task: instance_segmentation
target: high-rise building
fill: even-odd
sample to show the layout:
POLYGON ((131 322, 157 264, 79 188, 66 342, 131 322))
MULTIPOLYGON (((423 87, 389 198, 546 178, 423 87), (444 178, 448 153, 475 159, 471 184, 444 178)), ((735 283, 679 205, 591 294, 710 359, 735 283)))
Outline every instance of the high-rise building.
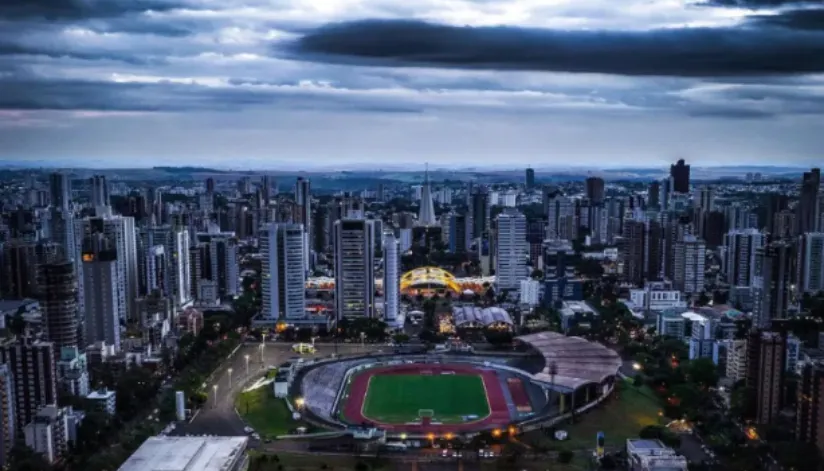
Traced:
POLYGON ((49 233, 51 241, 60 246, 61 252, 66 259, 73 260, 76 256, 75 250, 76 246, 74 227, 74 217, 72 211, 53 207, 49 209, 48 216, 49 233))
POLYGON ((800 442, 814 444, 820 453, 824 454, 824 364, 817 362, 807 363, 803 368, 797 393, 796 420, 796 439, 800 442))
POLYGON ((575 240, 577 237, 578 222, 577 221, 575 204, 573 200, 559 193, 555 193, 554 195, 550 196, 547 202, 547 237, 551 239, 556 239, 575 240))
POLYGON ((670 174, 672 182, 672 191, 678 193, 689 193, 690 183, 690 165, 686 165, 684 159, 679 159, 676 164, 671 165, 670 174))
POLYGON ((56 403, 58 398, 57 389, 56 364, 56 356, 53 343, 47 342, 33 341, 27 337, 16 341, 8 341, 0 347, 0 362, 6 364, 14 376, 15 420, 18 438, 22 435, 22 424, 29 424, 41 408, 47 405, 56 403))
POLYGON ((653 208, 658 208, 660 204, 660 199, 661 185, 659 181, 654 181, 650 183, 648 191, 648 205, 653 208))
POLYGON ((535 184, 535 173, 534 169, 530 168, 526 168, 526 175, 525 179, 526 187, 527 189, 531 189, 534 188, 535 184))
POLYGON ((808 172, 804 172, 800 192, 800 199, 797 208, 797 234, 803 234, 809 232, 814 232, 818 230, 818 221, 820 216, 819 203, 819 195, 821 180, 819 168, 814 168, 808 172))
POLYGON ((400 289, 399 285, 400 275, 400 261, 399 242, 391 231, 385 231, 383 237, 383 263, 384 317, 384 321, 388 323, 394 323, 397 319, 399 312, 399 305, 400 289))
POLYGON ((319 254, 326 252, 330 245, 329 228, 330 211, 328 206, 319 205, 314 210, 313 215, 312 250, 319 254))
POLYGON ((43 315, 43 321, 47 340, 53 343, 58 350, 64 347, 78 347, 78 324, 79 314, 77 304, 77 282, 73 262, 69 261, 60 262, 41 265, 39 272, 39 301, 43 315))
POLYGON ((774 242, 756 250, 756 276, 753 281, 754 292, 753 325, 759 328, 769 328, 772 320, 786 318, 791 296, 792 268, 792 245, 782 242, 774 242))
POLYGON ((806 233, 799 236, 796 267, 798 272, 796 278, 798 291, 802 293, 816 293, 824 291, 824 233, 817 232, 815 233, 806 233))
POLYGON ((202 249, 200 262, 201 272, 196 275, 197 280, 209 280, 215 282, 219 297, 226 299, 236 296, 239 292, 239 278, 238 241, 233 232, 220 232, 219 227, 211 224, 208 232, 196 234, 195 238, 198 246, 202 249))
POLYGON ((686 294, 700 294, 704 292, 706 248, 705 242, 701 239, 693 236, 685 236, 682 240, 676 243, 674 263, 674 286, 686 294))
POLYGON ((119 298, 126 295, 123 282, 118 269, 118 253, 113 243, 101 232, 84 237, 83 245, 81 270, 83 282, 83 298, 84 342, 88 344, 103 341, 108 345, 113 346, 116 351, 120 351, 120 325, 125 316, 123 312, 125 305, 119 298))
POLYGON ((451 214, 449 218, 449 251, 453 253, 464 253, 468 251, 471 245, 471 220, 466 213, 459 213, 455 214, 451 214))
POLYGON ((489 235, 490 221, 490 214, 489 195, 486 188, 481 187, 475 189, 471 196, 470 215, 472 222, 472 231, 471 236, 473 240, 483 238, 489 235))
POLYGON ((428 168, 426 169, 424 182, 422 187, 418 219, 418 224, 425 226, 433 226, 437 223, 435 215, 433 198, 429 179, 428 168))
POLYGON ((371 221, 364 220, 342 219, 335 223, 333 236, 335 265, 335 302, 337 319, 356 317, 374 317, 374 244, 372 240, 373 232, 371 226, 371 221))
POLYGON ((714 211, 715 207, 714 189, 710 186, 702 186, 699 193, 699 197, 697 200, 699 209, 700 207, 704 212, 714 211))
POLYGON ((605 183, 603 179, 599 177, 588 177, 586 180, 586 195, 590 202, 596 205, 603 204, 605 197, 605 183))
POLYGON ((28 447, 40 455, 49 463, 54 463, 68 452, 69 433, 67 408, 61 408, 54 404, 50 404, 39 410, 31 423, 26 424, 24 428, 25 442, 28 447))
POLYGON ((17 432, 17 425, 15 421, 15 402, 13 378, 9 365, 4 364, 0 364, 0 468, 4 469, 8 464, 9 453, 15 444, 17 432))
POLYGON ((38 272, 41 265, 58 261, 64 258, 62 248, 59 244, 48 242, 37 242, 26 240, 15 239, 2 245, 2 264, 0 272, 0 297, 4 296, 13 299, 35 298, 39 295, 38 280, 38 272))
POLYGON ((754 395, 753 401, 754 409, 750 414, 758 425, 769 425, 778 414, 783 404, 785 373, 786 345, 786 339, 781 333, 766 331, 755 331, 750 336, 747 343, 748 347, 748 359, 746 384, 754 395))
POLYGON ((496 288, 499 293, 504 290, 515 291, 520 290, 520 282, 529 276, 527 263, 529 259, 529 248, 526 237, 527 233, 527 221, 525 216, 516 210, 507 209, 497 217, 497 250, 495 261, 496 288))
POLYGON ((643 286, 644 281, 646 236, 647 236, 646 225, 645 221, 633 219, 625 219, 623 226, 623 237, 620 243, 620 258, 623 264, 622 279, 636 286, 643 286))
POLYGON ((95 175, 90 179, 91 191, 91 204, 94 209, 97 216, 103 216, 109 214, 110 210, 110 190, 105 176, 101 175, 95 175))
POLYGON ((149 247, 145 255, 146 270, 145 279, 141 282, 145 284, 145 290, 141 290, 141 293, 149 293, 155 291, 159 291, 165 295, 171 294, 168 291, 169 286, 166 281, 166 276, 168 268, 164 245, 157 245, 149 247))
POLYGON ((69 177, 66 173, 58 172, 54 172, 49 175, 49 184, 51 204, 54 208, 65 211, 69 211, 71 208, 71 196, 72 192, 71 185, 71 181, 69 177))
MULTIPOLYGON (((82 253, 84 240, 90 235, 101 234, 111 243, 116 254, 116 263, 118 274, 118 300, 120 304, 116 311, 125 316, 123 320, 136 320, 135 305, 134 300, 139 296, 139 280, 137 244, 134 221, 133 217, 115 216, 91 217, 78 220, 75 226, 75 240, 77 244, 76 254, 82 253)), ((84 305, 84 297, 87 291, 84 287, 85 277, 78 276, 79 302, 81 312, 85 312, 84 305)), ((78 257, 75 261, 77 274, 81 273, 82 263, 82 257, 78 257)), ((153 243, 146 246, 158 245, 153 243)))
POLYGON ((303 228, 300 224, 282 224, 272 223, 265 227, 261 234, 261 252, 263 256, 262 267, 262 318, 268 321, 275 321, 279 319, 292 320, 302 319, 306 317, 305 300, 305 283, 306 271, 304 263, 304 244, 305 240, 303 228))
POLYGON ((216 189, 215 179, 210 177, 206 179, 205 184, 205 188, 207 193, 214 193, 216 189))
POLYGON ((748 287, 753 286, 755 278, 759 275, 755 271, 757 249, 762 248, 766 241, 766 236, 756 229, 733 230, 726 234, 725 239, 726 254, 724 263, 727 282, 732 286, 748 287))
POLYGON ((298 217, 294 218, 294 222, 302 225, 304 233, 303 252, 304 250, 304 268, 308 270, 310 266, 310 245, 311 235, 313 230, 311 217, 312 213, 311 202, 311 188, 310 181, 302 177, 298 177, 295 189, 295 201, 299 212, 298 217))

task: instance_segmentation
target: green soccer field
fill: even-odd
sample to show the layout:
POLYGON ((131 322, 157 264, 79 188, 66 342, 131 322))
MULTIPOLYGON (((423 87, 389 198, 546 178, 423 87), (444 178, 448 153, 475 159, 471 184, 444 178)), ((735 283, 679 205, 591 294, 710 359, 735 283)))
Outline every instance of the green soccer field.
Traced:
POLYGON ((473 415, 483 418, 490 414, 490 410, 482 378, 477 375, 439 375, 394 374, 373 376, 370 380, 363 408, 363 415, 372 420, 387 423, 405 423, 418 420, 420 410, 433 410, 433 420, 445 423, 462 423, 462 416, 473 415))

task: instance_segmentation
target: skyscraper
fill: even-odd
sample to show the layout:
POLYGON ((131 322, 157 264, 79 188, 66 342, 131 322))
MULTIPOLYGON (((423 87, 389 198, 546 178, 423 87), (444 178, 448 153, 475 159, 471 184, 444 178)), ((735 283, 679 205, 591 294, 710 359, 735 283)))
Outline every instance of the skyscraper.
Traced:
POLYGON ((426 226, 431 226, 436 225, 436 220, 430 182, 429 179, 428 168, 426 169, 424 183, 422 188, 418 219, 418 224, 426 226))
MULTIPOLYGON (((139 293, 139 279, 137 245, 134 218, 116 215, 101 217, 92 217, 78 220, 75 225, 75 239, 77 246, 76 253, 82 253, 84 241, 88 235, 103 234, 112 245, 116 255, 116 262, 119 280, 118 290, 122 293, 117 297, 120 304, 117 311, 126 317, 122 320, 137 320, 135 301, 139 293)), ((86 277, 78 276, 80 309, 84 312, 84 298, 86 291, 83 286, 86 277)), ((82 261, 79 256, 75 261, 77 274, 81 272, 82 261)), ((147 246, 157 245, 153 243, 147 246)))
POLYGON ((263 256, 262 267, 262 318, 268 321, 304 319, 306 315, 305 304, 305 281, 306 271, 304 263, 304 244, 305 240, 303 228, 300 224, 283 224, 271 223, 265 227, 261 234, 261 252, 263 256))
POLYGON ((714 211, 715 207, 714 189, 710 186, 703 186, 700 190, 698 202, 698 206, 705 212, 714 211))
POLYGON ((807 363, 803 368, 797 393, 796 422, 796 440, 801 442, 815 444, 821 454, 824 450, 824 365, 820 362, 807 363))
POLYGON ((796 278, 798 283, 798 291, 802 293, 809 293, 813 294, 824 290, 824 233, 818 232, 813 233, 806 233, 799 236, 796 267, 798 271, 796 278))
POLYGON ((238 241, 233 232, 222 232, 215 224, 209 225, 209 231, 196 234, 196 242, 202 249, 203 256, 200 262, 202 267, 208 266, 208 270, 202 271, 197 278, 210 280, 216 283, 219 297, 229 299, 239 293, 240 288, 238 282, 239 278, 238 241))
POLYGON ((797 220, 798 234, 817 231, 818 227, 818 221, 820 216, 819 205, 819 192, 821 181, 820 172, 820 168, 814 168, 808 172, 804 172, 800 192, 800 197, 797 209, 797 220))
POLYGON ((659 181, 654 181, 650 183, 648 191, 648 205, 654 208, 658 208, 660 204, 660 199, 661 185, 659 181))
POLYGON ((373 232, 370 221, 364 220, 342 219, 335 223, 333 236, 335 261, 335 295, 336 319, 355 317, 374 317, 374 244, 372 240, 373 232))
POLYGON ((586 197, 595 205, 602 204, 605 198, 605 183, 603 179, 598 177, 588 177, 586 180, 586 197))
POLYGON ((646 225, 645 221, 633 219, 625 219, 623 226, 623 237, 620 243, 620 259, 623 264, 622 279, 636 286, 643 286, 644 281, 646 236, 647 236, 646 225))
POLYGON ((50 173, 49 180, 49 184, 51 204, 54 208, 65 211, 70 210, 71 204, 71 181, 66 173, 58 172, 50 173))
POLYGON ((471 232, 470 221, 465 212, 460 214, 451 214, 449 217, 449 230, 448 228, 449 242, 448 247, 450 252, 455 253, 466 253, 471 245, 471 232))
POLYGON ((96 233, 86 236, 83 240, 82 260, 83 298, 84 340, 86 344, 103 341, 119 352, 121 343, 120 328, 121 320, 125 318, 125 303, 121 302, 121 297, 126 296, 125 289, 118 266, 118 253, 113 243, 102 233, 96 233))
POLYGON ((755 407, 749 415, 760 425, 769 425, 778 414, 783 404, 783 399, 786 363, 786 339, 781 333, 765 331, 754 331, 748 340, 748 359, 746 385, 755 394, 752 403, 755 407))
POLYGON ((527 233, 527 221, 525 216, 516 210, 509 209, 497 216, 497 239, 495 263, 496 289, 500 292, 504 290, 519 290, 521 281, 529 276, 527 264, 529 257, 529 248, 526 237, 527 233))
POLYGON ((684 194, 689 193, 690 183, 690 166, 685 164, 684 159, 679 159, 675 165, 671 165, 670 174, 672 181, 672 191, 684 194))
POLYGON ((725 266, 726 281, 732 286, 748 287, 753 286, 755 278, 759 275, 756 271, 756 258, 757 250, 763 247, 766 241, 765 235, 755 229, 732 230, 726 234, 724 243, 726 247, 725 266))
POLYGON ((688 235, 676 243, 674 265, 674 287, 686 294, 700 294, 704 292, 706 248, 705 242, 701 239, 691 235, 688 235))
POLYGON ((472 221, 472 231, 471 236, 473 240, 480 239, 488 237, 490 225, 490 214, 489 195, 485 187, 480 187, 475 189, 471 196, 470 214, 472 221))
POLYGON ((97 216, 103 216, 110 213, 110 191, 107 182, 106 177, 102 175, 95 175, 90 179, 91 191, 91 203, 97 216))
POLYGON ((78 347, 78 320, 79 316, 77 304, 77 284, 73 261, 63 261, 41 265, 39 273, 39 300, 42 311, 46 337, 58 350, 64 347, 78 347))
POLYGON ((0 363, 7 364, 14 377, 15 417, 18 438, 22 435, 22 424, 30 423, 40 408, 50 404, 56 404, 58 400, 56 370, 56 357, 53 343, 47 342, 33 341, 29 338, 23 338, 16 341, 8 341, 0 347, 0 363))
POLYGON ((5 468, 8 464, 9 453, 15 444, 17 432, 17 425, 15 421, 15 408, 16 404, 14 392, 13 377, 9 365, 4 364, 0 364, 0 468, 5 468))
POLYGON ((792 245, 782 242, 774 242, 756 250, 756 276, 753 282, 754 291, 753 326, 760 328, 769 328, 772 320, 785 318, 790 301, 791 287, 792 245))
POLYGON ((399 274, 400 260, 399 243, 392 231, 385 231, 383 237, 383 263, 384 315, 384 321, 388 323, 394 323, 397 319, 399 311, 399 286, 400 272, 399 274))
POLYGON ((145 255, 146 259, 146 278, 144 282, 146 286, 146 293, 157 291, 165 295, 171 294, 166 279, 167 269, 167 258, 165 252, 165 247, 162 245, 157 245, 149 247, 145 255))
POLYGON ((14 299, 35 298, 39 295, 38 280, 38 272, 41 265, 58 261, 64 258, 62 248, 57 243, 41 242, 37 243, 32 241, 16 239, 2 245, 2 269, 0 285, 0 296, 5 296, 14 299))
POLYGON ((535 173, 534 169, 530 168, 526 168, 526 175, 525 180, 527 189, 531 189, 534 188, 535 184, 535 173))
POLYGON ((299 216, 295 218, 294 222, 302 225, 304 233, 303 249, 304 253, 304 266, 308 271, 310 263, 310 246, 311 234, 313 230, 311 217, 312 213, 311 204, 311 188, 310 181, 302 177, 298 177, 295 189, 295 200, 298 207, 299 216))

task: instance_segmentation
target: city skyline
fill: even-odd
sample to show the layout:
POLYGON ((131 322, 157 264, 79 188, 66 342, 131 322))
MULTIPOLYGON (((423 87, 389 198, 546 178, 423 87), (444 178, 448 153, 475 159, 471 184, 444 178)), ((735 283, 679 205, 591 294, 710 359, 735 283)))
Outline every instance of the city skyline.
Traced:
POLYGON ((757 0, 684 2, 630 0, 619 5, 601 0, 539 4, 523 0, 435 0, 402 5, 378 0, 335 0, 318 4, 248 0, 154 0, 150 2, 12 1, 0 4, 0 138, 5 144, 0 161, 59 162, 59 166, 119 167, 164 165, 235 166, 255 169, 313 164, 319 166, 431 161, 446 167, 482 167, 504 160, 513 167, 597 166, 601 167, 664 166, 681 157, 696 165, 813 165, 824 140, 817 128, 824 108, 822 100, 824 39, 820 2, 766 2, 757 0))

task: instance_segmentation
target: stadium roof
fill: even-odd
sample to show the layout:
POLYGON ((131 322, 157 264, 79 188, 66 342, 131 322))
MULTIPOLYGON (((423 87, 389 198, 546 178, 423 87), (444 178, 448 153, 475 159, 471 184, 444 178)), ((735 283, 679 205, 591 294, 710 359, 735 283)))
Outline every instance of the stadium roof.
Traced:
POLYGON ((517 339, 532 346, 542 354, 545 360, 545 365, 542 371, 533 375, 536 380, 553 384, 573 390, 589 383, 600 383, 610 376, 616 375, 622 364, 620 356, 612 350, 596 342, 591 342, 579 337, 568 337, 562 334, 554 332, 543 332, 517 337, 517 339), (556 370, 556 374, 551 376, 551 367, 554 363, 556 370))
POLYGON ((453 321, 456 327, 467 324, 479 324, 485 326, 491 325, 497 323, 502 323, 512 325, 513 321, 507 311, 498 307, 481 308, 474 306, 455 306, 453 309, 453 321))
POLYGON ((139 447, 119 469, 119 471, 232 471, 239 462, 243 460, 248 440, 246 437, 179 437, 155 436, 148 439, 139 447))

